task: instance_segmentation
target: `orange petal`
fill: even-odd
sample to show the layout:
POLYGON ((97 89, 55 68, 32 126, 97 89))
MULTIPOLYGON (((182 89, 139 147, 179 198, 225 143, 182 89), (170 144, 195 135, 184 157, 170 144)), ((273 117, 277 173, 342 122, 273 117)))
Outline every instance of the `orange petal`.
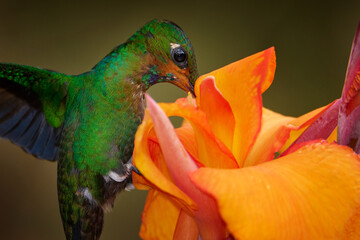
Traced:
POLYGON ((149 95, 146 95, 146 98, 149 112, 153 122, 156 134, 160 144, 161 149, 165 158, 165 162, 168 167, 175 184, 189 195, 191 195, 193 191, 198 191, 195 189, 187 189, 193 186, 189 179, 187 177, 188 172, 194 171, 198 168, 181 143, 175 132, 174 128, 170 121, 165 114, 161 109, 149 95))
POLYGON ((176 225, 176 229, 175 230, 173 239, 176 240, 198 240, 199 238, 199 231, 197 227, 196 223, 193 217, 189 216, 186 212, 182 211, 181 211, 176 225))
POLYGON ((142 216, 142 224, 140 230, 140 235, 141 239, 151 240, 154 239, 172 239, 173 237, 179 215, 180 211, 180 207, 172 202, 167 195, 155 190, 149 190, 144 209, 142 216))
POLYGON ((195 134, 193 129, 190 124, 186 124, 179 128, 175 129, 175 131, 177 135, 184 147, 193 159, 196 159, 198 162, 198 148, 197 143, 195 138, 195 134))
POLYGON ((197 96, 197 105, 201 104, 200 86, 203 80, 209 76, 214 76, 215 80, 216 86, 229 104, 234 115, 235 120, 235 124, 232 147, 231 149, 240 166, 242 166, 249 151, 255 140, 257 135, 260 130, 262 104, 261 93, 267 89, 271 83, 273 79, 275 68, 275 55, 274 48, 270 48, 262 52, 253 55, 239 61, 226 66, 218 70, 202 76, 196 81, 195 90, 197 96))
POLYGON ((150 189, 150 186, 153 185, 142 176, 139 175, 134 172, 132 174, 132 180, 134 185, 136 189, 141 190, 146 190, 150 189))
POLYGON ((133 179, 136 187, 144 188, 143 185, 147 184, 152 187, 169 194, 175 199, 179 201, 183 208, 191 215, 193 210, 197 208, 196 203, 183 192, 173 183, 171 178, 168 173, 168 171, 164 170, 167 166, 164 163, 163 156, 158 152, 153 152, 153 150, 156 150, 156 146, 153 145, 152 151, 150 152, 149 148, 149 144, 151 148, 151 142, 149 143, 148 138, 150 131, 152 127, 152 122, 147 111, 146 111, 143 122, 139 127, 136 134, 135 139, 135 146, 133 156, 133 162, 135 166, 139 169, 143 176, 143 178, 141 178, 134 173, 133 179), (152 153, 155 160, 155 163, 151 157, 152 153), (155 158, 154 154, 158 154, 155 158))
POLYGON ((295 118, 289 123, 289 127, 293 128, 288 139, 284 145, 280 150, 279 152, 282 153, 292 145, 306 129, 322 115, 327 109, 331 107, 331 106, 334 102, 322 107, 314 110, 299 117, 295 118))
POLYGON ((172 177, 177 186, 195 201, 199 209, 195 211, 195 218, 201 237, 205 239, 209 239, 208 237, 212 236, 216 239, 220 239, 225 236, 226 232, 222 221, 217 210, 214 199, 204 194, 195 187, 188 177, 188 174, 198 169, 196 165, 186 151, 178 138, 170 121, 162 110, 149 95, 146 95, 147 104, 150 115, 153 121, 155 131, 157 136, 166 162, 172 177))
MULTIPOLYGON (((157 188, 162 191, 170 194, 179 199, 181 205, 182 203, 184 208, 188 208, 188 214, 191 214, 192 209, 197 209, 196 204, 172 182, 172 178, 168 170, 156 137, 153 130, 153 124, 146 110, 143 122, 139 127, 136 134, 134 154, 133 157, 135 166, 142 172, 143 176, 133 175, 134 186, 139 189, 146 189, 146 186, 157 188)), ((238 167, 234 158, 227 148, 220 142, 216 140, 212 132, 203 112, 196 109, 194 106, 188 105, 186 99, 179 99, 176 103, 170 104, 159 104, 168 115, 176 115, 190 120, 193 125, 198 129, 197 139, 194 139, 194 133, 188 124, 183 128, 178 129, 177 133, 182 142, 196 162, 198 166, 204 166, 205 164, 211 167, 228 168, 238 167), (219 156, 216 159, 205 157, 206 154, 219 156), (197 140, 201 143, 200 150, 201 154, 198 153, 197 140), (203 161, 199 164, 199 155, 202 157, 203 161), (211 146, 211 151, 208 151, 209 146, 211 146)))
POLYGON ((216 198, 222 216, 231 234, 237 239, 360 239, 360 165, 359 158, 350 148, 324 142, 305 146, 284 157, 252 167, 232 170, 200 169, 193 174, 191 178, 200 188, 216 198))
POLYGON ((260 133, 245 162, 244 166, 253 166, 258 164, 264 162, 274 159, 274 154, 283 146, 289 137, 290 131, 294 128, 287 123, 292 122, 293 118, 291 117, 287 117, 267 109, 263 107, 262 120, 262 125, 260 133))
POLYGON ((204 166, 218 168, 237 168, 238 165, 234 157, 228 148, 222 142, 217 139, 211 129, 204 112, 193 106, 186 103, 188 102, 181 99, 172 104, 158 104, 168 116, 178 116, 182 117, 191 123, 191 125, 194 131, 195 137, 197 144, 198 159, 204 166), (213 156, 218 156, 214 160, 213 156))
POLYGON ((215 85, 215 81, 214 77, 209 76, 203 80, 200 86, 200 101, 199 108, 206 113, 207 120, 208 120, 212 130, 217 137, 226 145, 228 149, 232 149, 233 137, 234 133, 235 121, 231 108, 229 104, 218 90, 215 85))
MULTIPOLYGON (((317 117, 310 125, 306 126, 306 130, 302 132, 302 134, 291 144, 290 148, 294 145, 318 139, 326 139, 332 134, 338 123, 339 108, 341 101, 339 99, 334 101, 325 108, 325 111, 322 111, 320 116, 317 117)), ((283 154, 287 154, 286 150, 283 154)))
POLYGON ((337 130, 338 132, 337 128, 338 130, 337 126, 332 133, 330 135, 327 140, 329 143, 333 143, 336 142, 337 138, 337 130))
MULTIPOLYGON (((188 121, 184 121, 184 122, 180 128, 175 129, 175 131, 182 144, 190 155, 195 161, 198 161, 198 148, 196 140, 194 131, 191 125, 188 121)), ((157 165, 163 173, 168 172, 168 169, 165 162, 163 159, 162 153, 160 147, 159 142, 155 133, 154 129, 152 128, 150 132, 148 137, 149 141, 149 145, 151 156, 151 157, 155 163, 159 163, 157 165)), ((204 165, 200 163, 202 167, 204 165)))

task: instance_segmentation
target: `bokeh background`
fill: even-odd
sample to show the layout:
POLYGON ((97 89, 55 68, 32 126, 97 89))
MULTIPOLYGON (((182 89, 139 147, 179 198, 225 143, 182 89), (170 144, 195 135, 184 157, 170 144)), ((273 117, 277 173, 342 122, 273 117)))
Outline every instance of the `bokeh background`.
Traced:
MULTIPOLYGON (((153 18, 164 18, 174 21, 184 29, 192 40, 197 56, 200 75, 272 46, 276 47, 277 67, 274 83, 264 95, 264 106, 288 115, 296 116, 326 104, 340 96, 352 40, 357 24, 360 19, 360 1, 249 1, 125 1, 57 1, 1 1, 0 3, 0 62, 11 62, 51 69, 70 74, 77 74, 87 71, 92 67, 114 47, 125 41, 142 25, 153 18)), ((19 148, 4 140, 0 140, 0 239, 65 239, 58 209, 56 183, 56 164, 36 159, 26 154, 19 148)), ((120 194, 117 199, 114 210, 106 216, 102 239, 137 239, 146 192, 133 191, 120 194)), ((160 84, 150 89, 150 94, 158 101, 171 101, 186 95, 169 84, 160 84)))

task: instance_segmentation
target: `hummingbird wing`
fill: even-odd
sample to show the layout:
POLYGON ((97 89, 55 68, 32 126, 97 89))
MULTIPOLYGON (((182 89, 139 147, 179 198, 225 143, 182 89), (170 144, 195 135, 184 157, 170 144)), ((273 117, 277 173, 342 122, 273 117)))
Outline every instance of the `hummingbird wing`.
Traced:
POLYGON ((66 84, 70 76, 50 71, 22 65, 0 63, 0 137, 7 139, 15 144, 20 146, 27 152, 39 158, 55 161, 58 151, 57 141, 58 137, 61 132, 61 127, 65 110, 66 84))

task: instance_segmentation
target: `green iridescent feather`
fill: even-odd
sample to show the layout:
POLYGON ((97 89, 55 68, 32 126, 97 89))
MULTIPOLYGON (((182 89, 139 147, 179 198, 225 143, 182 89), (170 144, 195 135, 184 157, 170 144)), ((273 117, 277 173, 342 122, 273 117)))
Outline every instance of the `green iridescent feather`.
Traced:
POLYGON ((58 160, 58 194, 60 210, 67 239, 99 239, 103 222, 103 210, 111 208, 117 192, 121 191, 131 179, 131 158, 134 145, 135 132, 143 117, 145 107, 144 94, 149 87, 160 82, 171 82, 186 91, 193 91, 193 86, 198 75, 194 53, 190 42, 186 35, 176 24, 162 20, 153 20, 140 29, 125 43, 117 47, 88 72, 78 75, 67 75, 37 68, 12 64, 0 64, 0 137, 7 138, 37 157, 52 160, 58 160), (179 48, 176 54, 184 54, 180 57, 174 55, 174 48, 179 48))

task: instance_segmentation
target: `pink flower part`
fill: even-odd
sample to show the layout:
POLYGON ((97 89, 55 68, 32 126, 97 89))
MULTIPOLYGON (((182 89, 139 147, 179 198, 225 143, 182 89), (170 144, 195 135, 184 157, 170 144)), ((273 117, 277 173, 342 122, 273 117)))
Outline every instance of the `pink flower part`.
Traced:
POLYGON ((350 58, 348 65, 346 77, 341 99, 341 103, 339 112, 338 127, 338 143, 340 144, 349 146, 353 148, 355 152, 360 153, 360 144, 359 140, 360 132, 360 96, 359 92, 360 86, 360 21, 353 42, 350 58))
POLYGON ((282 156, 288 154, 288 150, 297 144, 314 140, 321 139, 327 139, 334 130, 336 127, 338 123, 338 117, 339 109, 341 101, 340 99, 334 101, 330 107, 317 119, 298 137, 282 155, 282 156))
POLYGON ((147 105, 151 119, 152 119, 157 137, 166 162, 172 177, 176 185, 184 192, 195 201, 198 206, 198 210, 195 213, 195 220, 199 229, 201 237, 204 239, 221 239, 225 238, 226 234, 225 226, 218 212, 215 200, 202 192, 190 181, 189 174, 198 169, 198 168, 193 160, 187 152, 176 134, 173 126, 170 121, 162 110, 150 96, 146 94, 147 105))

